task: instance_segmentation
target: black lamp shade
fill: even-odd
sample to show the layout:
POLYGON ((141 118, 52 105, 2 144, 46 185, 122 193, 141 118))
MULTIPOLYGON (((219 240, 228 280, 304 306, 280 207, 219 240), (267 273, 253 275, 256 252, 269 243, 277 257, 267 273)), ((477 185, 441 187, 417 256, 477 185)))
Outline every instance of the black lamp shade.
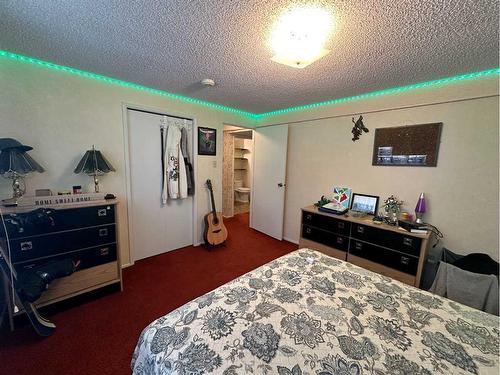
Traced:
POLYGON ((115 171, 113 167, 100 151, 93 149, 86 151, 86 152, 78 164, 73 173, 84 173, 90 175, 98 174, 97 175, 108 173, 108 172, 115 171))
POLYGON ((0 151, 0 174, 12 174, 16 173, 21 175, 26 174, 32 172, 44 172, 43 168, 21 148, 5 148, 0 151))

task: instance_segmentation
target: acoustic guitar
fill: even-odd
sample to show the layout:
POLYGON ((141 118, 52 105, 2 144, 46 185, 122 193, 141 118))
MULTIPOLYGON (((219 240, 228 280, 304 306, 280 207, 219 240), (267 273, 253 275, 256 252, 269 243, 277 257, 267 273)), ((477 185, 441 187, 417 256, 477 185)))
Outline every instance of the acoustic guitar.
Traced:
POLYGON ((223 222, 222 213, 216 211, 215 203, 212 184, 210 179, 206 180, 206 185, 210 192, 212 211, 204 216, 205 225, 204 238, 205 242, 211 245, 218 245, 224 243, 227 238, 228 234, 227 230, 223 222))

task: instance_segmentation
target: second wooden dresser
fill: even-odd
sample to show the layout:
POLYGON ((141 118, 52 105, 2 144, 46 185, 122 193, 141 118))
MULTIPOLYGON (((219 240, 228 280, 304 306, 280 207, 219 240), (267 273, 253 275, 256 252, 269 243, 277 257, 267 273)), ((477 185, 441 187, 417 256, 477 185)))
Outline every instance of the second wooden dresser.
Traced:
POLYGON ((349 262, 370 270, 393 278, 413 286, 419 287, 423 267, 428 250, 429 234, 415 234, 400 230, 396 227, 384 224, 374 224, 371 217, 361 218, 342 215, 334 215, 321 212, 314 206, 309 206, 302 209, 301 232, 299 246, 314 249, 336 258, 349 262))

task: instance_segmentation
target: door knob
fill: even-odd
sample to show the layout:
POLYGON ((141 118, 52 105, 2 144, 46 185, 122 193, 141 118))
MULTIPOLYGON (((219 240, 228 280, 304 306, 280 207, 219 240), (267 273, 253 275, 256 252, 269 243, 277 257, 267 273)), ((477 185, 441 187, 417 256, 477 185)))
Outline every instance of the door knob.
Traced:
POLYGON ((283 183, 278 183, 278 187, 284 187, 287 185, 283 183))

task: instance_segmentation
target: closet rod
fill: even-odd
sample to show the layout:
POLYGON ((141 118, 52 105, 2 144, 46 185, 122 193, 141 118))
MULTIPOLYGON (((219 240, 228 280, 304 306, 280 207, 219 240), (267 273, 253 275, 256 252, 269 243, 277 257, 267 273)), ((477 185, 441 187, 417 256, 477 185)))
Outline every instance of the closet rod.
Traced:
POLYGON ((193 121, 193 119, 182 117, 172 115, 145 110, 132 108, 126 108, 129 110, 134 111, 151 114, 163 116, 185 120, 193 121))

